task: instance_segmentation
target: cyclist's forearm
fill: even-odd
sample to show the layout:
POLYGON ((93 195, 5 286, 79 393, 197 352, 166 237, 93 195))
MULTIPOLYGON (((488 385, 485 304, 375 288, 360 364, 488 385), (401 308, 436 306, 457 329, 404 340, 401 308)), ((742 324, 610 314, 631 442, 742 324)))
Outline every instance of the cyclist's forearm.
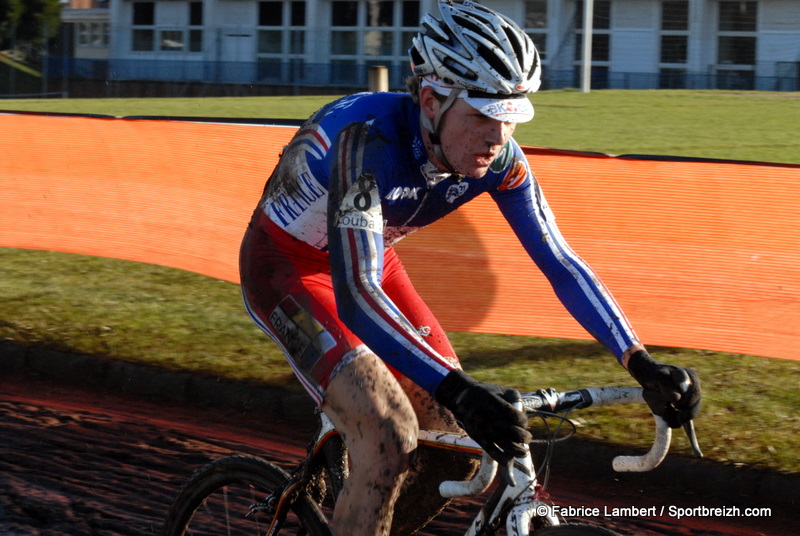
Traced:
POLYGON ((529 188, 520 188, 515 192, 496 196, 499 206, 531 258, 550 282, 558 298, 573 317, 597 340, 609 349, 620 362, 626 351, 635 344, 639 344, 636 334, 612 296, 588 264, 573 251, 561 234, 554 217, 547 207, 543 194, 534 181, 529 188))

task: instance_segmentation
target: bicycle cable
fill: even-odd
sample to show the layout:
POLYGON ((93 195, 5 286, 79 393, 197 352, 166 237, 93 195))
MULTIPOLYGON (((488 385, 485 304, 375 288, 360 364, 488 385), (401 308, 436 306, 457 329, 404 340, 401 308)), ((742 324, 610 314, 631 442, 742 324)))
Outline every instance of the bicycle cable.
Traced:
POLYGON ((535 439, 530 442, 533 444, 545 444, 546 446, 544 457, 539 465, 540 469, 537 472, 537 476, 544 474, 543 478, 539 478, 543 490, 546 489, 549 480, 551 459, 554 453, 555 444, 570 438, 576 434, 576 425, 568 416, 571 412, 573 407, 560 414, 540 410, 535 412, 535 416, 539 418, 544 426, 546 433, 544 439, 535 439), (558 419, 558 425, 553 429, 548 421, 550 417, 558 419), (560 437, 561 430, 565 423, 570 427, 569 432, 560 437))

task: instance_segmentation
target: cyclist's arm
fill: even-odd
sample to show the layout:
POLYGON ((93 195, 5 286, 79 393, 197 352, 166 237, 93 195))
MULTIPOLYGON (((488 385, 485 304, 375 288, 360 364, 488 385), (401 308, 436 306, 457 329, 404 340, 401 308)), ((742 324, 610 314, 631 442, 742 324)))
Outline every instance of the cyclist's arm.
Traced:
POLYGON ((513 182, 512 187, 496 191, 492 194, 500 209, 532 259, 550 282, 558 298, 574 318, 597 340, 609 349, 622 364, 623 355, 629 355, 641 346, 635 333, 615 300, 588 264, 571 249, 557 227, 555 219, 546 202, 539 186, 528 167, 523 154, 518 149, 517 160, 523 165, 526 177, 513 182))
POLYGON ((328 214, 328 243, 333 284, 340 318, 365 344, 383 360, 429 392, 434 393, 444 377, 453 367, 428 345, 405 316, 385 293, 381 286, 384 256, 383 223, 377 180, 388 159, 383 155, 382 142, 377 136, 368 137, 369 125, 358 122, 345 129, 338 137, 333 149, 335 160, 331 172, 328 214))

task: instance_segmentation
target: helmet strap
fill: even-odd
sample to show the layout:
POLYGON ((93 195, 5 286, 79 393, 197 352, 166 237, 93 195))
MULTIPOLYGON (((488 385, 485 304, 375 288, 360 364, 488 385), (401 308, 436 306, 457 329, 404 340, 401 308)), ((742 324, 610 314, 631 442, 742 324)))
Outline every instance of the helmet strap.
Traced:
POLYGON ((440 106, 436 116, 432 122, 425 113, 421 113, 421 125, 428 131, 430 140, 436 159, 452 174, 457 176, 457 180, 464 176, 453 168, 444 154, 441 146, 441 142, 439 134, 440 125, 444 114, 455 102, 463 88, 453 88, 440 106))

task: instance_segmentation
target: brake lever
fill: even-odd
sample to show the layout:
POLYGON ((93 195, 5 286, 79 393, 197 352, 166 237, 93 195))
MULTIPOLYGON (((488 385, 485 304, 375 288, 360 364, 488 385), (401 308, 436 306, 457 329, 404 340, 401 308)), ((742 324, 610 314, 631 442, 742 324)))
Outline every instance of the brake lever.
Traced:
POLYGON ((507 464, 499 466, 500 471, 499 473, 501 478, 507 486, 511 487, 515 487, 516 483, 513 472, 513 466, 514 462, 513 460, 507 464))
POLYGON ((703 458, 703 454, 700 448, 695 431, 693 420, 688 420, 683 426, 684 430, 686 433, 690 442, 694 455, 698 458, 703 458))

